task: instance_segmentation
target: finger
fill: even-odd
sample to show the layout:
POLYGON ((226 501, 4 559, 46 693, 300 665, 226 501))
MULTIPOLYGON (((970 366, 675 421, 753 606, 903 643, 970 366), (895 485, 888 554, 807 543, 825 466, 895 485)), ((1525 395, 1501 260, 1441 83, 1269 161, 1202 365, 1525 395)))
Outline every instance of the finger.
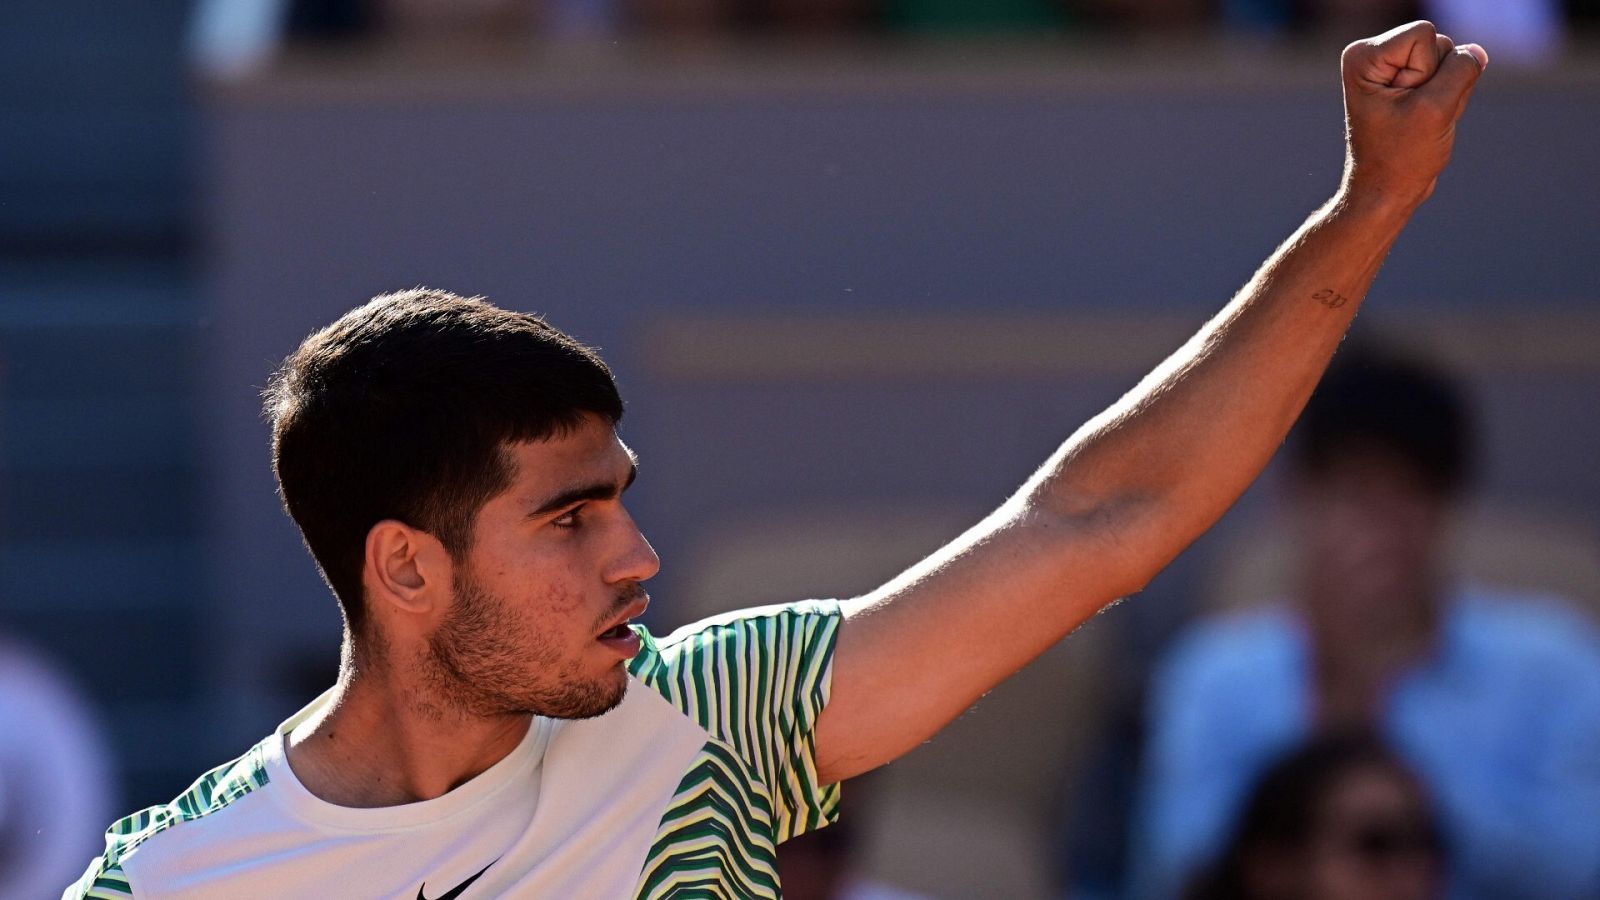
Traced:
POLYGON ((1434 74, 1444 58, 1454 48, 1454 43, 1446 36, 1436 33, 1431 23, 1419 22, 1400 33, 1395 40, 1379 44, 1379 51, 1385 60, 1402 61, 1389 80, 1389 86, 1402 89, 1415 88, 1427 82, 1434 74))
POLYGON ((1426 82, 1433 74, 1440 62, 1438 36, 1431 22, 1417 21, 1347 47, 1344 58, 1346 76, 1361 85, 1370 88, 1413 88, 1426 82))
POLYGON ((1393 79, 1390 87, 1408 89, 1418 87, 1429 80, 1455 47, 1454 41, 1445 34, 1435 34, 1433 38, 1432 58, 1427 58, 1427 52, 1420 41, 1412 47, 1407 66, 1399 71, 1393 79))
POLYGON ((1418 92, 1453 110, 1454 116, 1459 116, 1463 110, 1472 90, 1483 71, 1488 56, 1477 44, 1466 44, 1455 47, 1440 64, 1434 77, 1418 92))
POLYGON ((1456 45, 1453 40, 1446 35, 1440 34, 1435 36, 1436 63, 1441 65, 1449 53, 1453 51, 1456 45))
POLYGON ((1396 27, 1367 40, 1375 46, 1384 46, 1396 43, 1404 43, 1408 45, 1417 41, 1428 42, 1432 41, 1436 33, 1436 29, 1432 22, 1425 20, 1418 20, 1396 27))

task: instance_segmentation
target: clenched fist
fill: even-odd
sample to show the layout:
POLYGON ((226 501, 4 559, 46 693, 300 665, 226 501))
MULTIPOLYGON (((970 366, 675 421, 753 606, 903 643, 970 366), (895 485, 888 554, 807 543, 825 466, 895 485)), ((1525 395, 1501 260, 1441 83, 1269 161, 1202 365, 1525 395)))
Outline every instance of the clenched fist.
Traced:
POLYGON ((1424 20, 1346 46, 1341 59, 1346 112, 1347 150, 1344 190, 1346 196, 1414 207, 1429 196, 1451 153, 1456 123, 1463 112, 1475 83, 1487 64, 1487 54, 1478 44, 1456 44, 1424 20))

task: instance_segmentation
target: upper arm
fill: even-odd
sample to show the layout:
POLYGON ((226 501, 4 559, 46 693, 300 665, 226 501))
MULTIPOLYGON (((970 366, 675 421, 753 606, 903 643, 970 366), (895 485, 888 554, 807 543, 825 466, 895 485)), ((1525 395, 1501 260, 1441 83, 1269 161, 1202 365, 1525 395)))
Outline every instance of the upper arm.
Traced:
POLYGON ((1049 514, 1015 500, 876 592, 846 602, 835 654, 832 697, 819 719, 816 732, 818 765, 826 782, 852 777, 898 757, 932 736, 989 690, 1028 663, 1129 588, 1121 561, 1130 551, 1121 538, 1121 512, 1107 507, 1075 518, 1049 514))

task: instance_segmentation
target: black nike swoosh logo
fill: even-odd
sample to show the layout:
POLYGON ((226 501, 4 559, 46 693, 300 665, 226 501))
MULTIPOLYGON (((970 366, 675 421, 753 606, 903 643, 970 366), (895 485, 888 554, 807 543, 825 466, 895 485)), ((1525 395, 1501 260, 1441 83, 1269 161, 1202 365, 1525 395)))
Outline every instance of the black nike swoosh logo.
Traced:
MULTIPOLYGON (((473 883, 485 873, 498 859, 498 858, 456 886, 433 900, 455 900, 473 883)), ((417 900, 429 900, 424 893, 426 885, 425 881, 417 895, 417 900)))

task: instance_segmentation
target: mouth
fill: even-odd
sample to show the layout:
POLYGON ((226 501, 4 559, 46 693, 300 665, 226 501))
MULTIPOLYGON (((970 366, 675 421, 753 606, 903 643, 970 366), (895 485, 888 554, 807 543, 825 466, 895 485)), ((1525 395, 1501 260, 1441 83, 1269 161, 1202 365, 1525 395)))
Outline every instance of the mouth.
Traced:
POLYGON ((636 600, 628 606, 612 624, 596 636, 597 641, 626 658, 631 658, 638 653, 641 642, 639 637, 630 627, 630 621, 643 613, 648 605, 648 597, 641 589, 636 600))

